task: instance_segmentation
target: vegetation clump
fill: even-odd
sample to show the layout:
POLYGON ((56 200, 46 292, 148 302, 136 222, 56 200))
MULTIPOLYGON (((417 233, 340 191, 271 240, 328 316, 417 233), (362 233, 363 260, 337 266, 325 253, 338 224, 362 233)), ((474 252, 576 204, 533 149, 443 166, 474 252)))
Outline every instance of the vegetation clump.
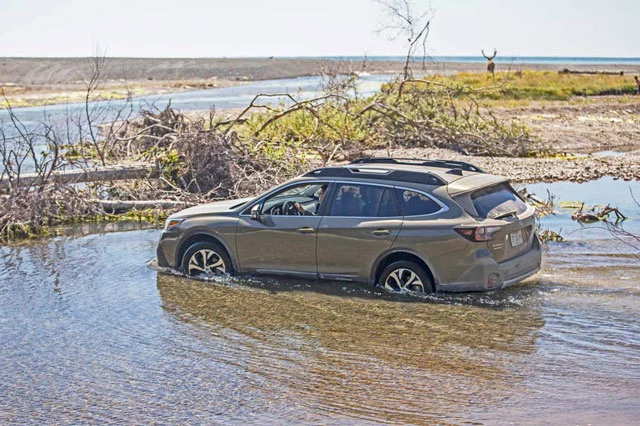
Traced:
POLYGON ((463 72, 445 76, 441 75, 433 76, 430 80, 433 84, 437 84, 458 87, 463 91, 472 90, 477 99, 508 100, 567 100, 577 96, 622 95, 635 93, 635 86, 632 79, 623 75, 597 74, 584 75, 550 71, 542 71, 525 70, 521 71, 512 71, 497 72, 493 76, 485 73, 463 72))

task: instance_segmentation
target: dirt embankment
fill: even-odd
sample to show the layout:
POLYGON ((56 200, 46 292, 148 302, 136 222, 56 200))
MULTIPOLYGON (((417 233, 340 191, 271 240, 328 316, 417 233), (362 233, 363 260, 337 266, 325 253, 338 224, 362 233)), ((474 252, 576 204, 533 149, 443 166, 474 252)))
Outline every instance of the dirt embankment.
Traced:
MULTIPOLYGON (((112 99, 198 89, 225 87, 251 81, 319 75, 323 70, 346 73, 350 72, 393 73, 402 69, 402 63, 386 61, 367 62, 357 61, 350 62, 328 61, 313 59, 184 59, 106 58, 100 72, 100 85, 94 94, 100 99, 112 99)), ((92 74, 92 58, 0 58, 0 85, 9 104, 15 107, 35 106, 39 105, 82 101, 86 91, 86 82, 92 74)))

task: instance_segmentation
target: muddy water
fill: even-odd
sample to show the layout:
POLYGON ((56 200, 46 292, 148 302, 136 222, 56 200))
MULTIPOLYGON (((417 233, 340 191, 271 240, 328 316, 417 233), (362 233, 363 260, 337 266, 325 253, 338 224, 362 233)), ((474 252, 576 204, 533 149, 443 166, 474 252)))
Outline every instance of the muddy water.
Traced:
POLYGON ((543 272, 527 282, 503 291, 484 294, 440 294, 423 298, 384 294, 357 284, 296 282, 268 279, 239 279, 204 282, 159 273, 147 264, 153 257, 159 230, 142 230, 58 239, 0 248, 0 423, 198 423, 217 424, 329 423, 352 424, 408 423, 419 424, 633 424, 640 415, 640 270, 631 248, 596 230, 577 232, 571 243, 547 245, 543 272))

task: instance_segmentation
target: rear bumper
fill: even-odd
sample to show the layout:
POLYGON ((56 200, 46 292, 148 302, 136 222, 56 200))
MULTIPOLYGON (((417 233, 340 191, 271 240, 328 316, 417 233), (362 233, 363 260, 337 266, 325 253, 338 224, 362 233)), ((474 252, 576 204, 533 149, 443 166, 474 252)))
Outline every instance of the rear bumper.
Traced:
POLYGON ((492 257, 483 257, 479 259, 453 283, 444 283, 437 285, 438 290, 455 292, 478 291, 491 291, 504 288, 518 283, 536 274, 541 269, 542 253, 542 249, 538 238, 534 236, 533 242, 530 250, 516 258, 501 263, 497 263, 492 257))

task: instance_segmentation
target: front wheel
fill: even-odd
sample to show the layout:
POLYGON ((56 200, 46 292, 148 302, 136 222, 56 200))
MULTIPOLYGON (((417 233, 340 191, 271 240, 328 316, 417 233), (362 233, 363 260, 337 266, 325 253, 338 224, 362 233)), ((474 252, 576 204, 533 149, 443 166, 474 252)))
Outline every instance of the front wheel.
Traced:
POLYGON ((182 271, 186 274, 190 276, 232 274, 233 270, 230 260, 225 250, 219 244, 208 241, 203 241, 191 245, 186 251, 183 257, 182 264, 182 271))
POLYGON ((431 293, 434 289, 433 282, 429 274, 425 271, 423 267, 416 263, 411 261, 396 261, 387 266, 383 271, 380 277, 379 285, 389 291, 396 292, 401 292, 408 291, 418 293, 431 293))

